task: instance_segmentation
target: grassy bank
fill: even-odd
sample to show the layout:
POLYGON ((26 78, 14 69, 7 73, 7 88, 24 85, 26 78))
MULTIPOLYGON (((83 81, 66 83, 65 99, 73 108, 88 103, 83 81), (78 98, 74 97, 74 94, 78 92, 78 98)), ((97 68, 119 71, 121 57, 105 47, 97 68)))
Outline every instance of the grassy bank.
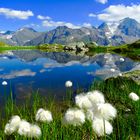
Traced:
POLYGON ((1 46, 0 47, 0 51, 13 50, 30 50, 37 49, 37 47, 35 46, 3 46, 5 47, 1 46))
POLYGON ((38 93, 34 93, 32 94, 33 96, 26 100, 24 104, 20 106, 17 106, 15 101, 13 102, 10 100, 7 101, 4 108, 3 107, 3 111, 1 107, 0 120, 0 138, 4 140, 9 140, 13 139, 18 140, 25 140, 28 138, 20 136, 16 133, 10 136, 6 136, 4 133, 4 129, 5 125, 8 121, 12 115, 19 115, 22 119, 26 119, 28 121, 32 123, 36 123, 35 119, 35 115, 37 111, 39 108, 43 108, 47 109, 51 111, 53 115, 53 121, 50 123, 37 123, 40 127, 42 131, 42 136, 39 138, 42 140, 56 140, 56 139, 60 140, 64 139, 65 140, 89 140, 93 139, 98 140, 96 139, 105 140, 139 140, 140 138, 140 103, 139 101, 135 102, 128 98, 130 92, 134 92, 140 95, 140 86, 131 80, 126 78, 115 78, 117 79, 112 78, 102 82, 96 82, 92 85, 91 89, 94 90, 99 90, 103 92, 107 102, 111 103, 116 107, 117 111, 117 117, 112 121, 113 127, 113 132, 111 135, 103 137, 98 137, 92 129, 91 125, 92 124, 88 121, 81 126, 76 126, 66 125, 62 124, 62 119, 64 115, 64 114, 68 108, 75 106, 73 101, 69 99, 66 99, 62 102, 57 102, 52 99, 53 98, 47 99, 43 98, 45 97, 40 97, 38 93))
POLYGON ((90 48, 88 53, 86 54, 93 55, 97 53, 114 53, 119 54, 125 57, 128 57, 134 60, 139 61, 140 61, 140 55, 139 57, 140 53, 140 42, 136 42, 132 44, 128 44, 119 46, 107 46, 109 47, 101 46, 89 45, 89 49, 90 48))

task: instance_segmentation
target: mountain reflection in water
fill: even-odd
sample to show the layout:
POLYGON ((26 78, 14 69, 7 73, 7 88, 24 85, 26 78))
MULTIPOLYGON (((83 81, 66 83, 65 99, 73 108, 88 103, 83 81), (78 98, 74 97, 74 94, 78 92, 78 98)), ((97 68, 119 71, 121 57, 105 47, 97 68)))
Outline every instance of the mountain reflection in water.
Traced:
POLYGON ((64 52, 58 52, 52 53, 42 52, 37 50, 27 51, 13 51, 2 54, 0 54, 0 82, 5 81, 9 82, 5 90, 4 86, 0 85, 0 101, 5 92, 8 93, 10 92, 10 85, 14 96, 17 100, 21 100, 30 96, 33 92, 38 90, 41 95, 47 96, 49 95, 54 96, 58 99, 63 99, 66 93, 65 83, 68 79, 74 83, 72 88, 74 92, 78 88, 85 90, 90 87, 94 79, 104 79, 111 76, 116 76, 124 72, 132 70, 139 69, 140 67, 140 63, 132 60, 128 58, 124 58, 124 61, 121 61, 122 56, 111 54, 98 54, 94 56, 76 55, 69 54, 64 52), (114 71, 110 70, 113 69, 114 71))

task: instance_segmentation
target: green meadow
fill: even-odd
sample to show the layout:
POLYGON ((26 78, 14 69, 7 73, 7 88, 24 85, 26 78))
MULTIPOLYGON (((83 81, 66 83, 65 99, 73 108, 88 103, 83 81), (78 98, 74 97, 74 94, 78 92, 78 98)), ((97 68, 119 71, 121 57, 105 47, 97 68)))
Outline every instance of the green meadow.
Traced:
MULTIPOLYGON (((53 97, 47 98, 42 97, 38 92, 32 94, 32 96, 25 101, 23 105, 16 105, 16 101, 12 100, 12 92, 10 97, 7 97, 5 104, 1 109, 0 118, 0 138, 3 140, 25 140, 30 138, 21 136, 16 133, 8 136, 4 134, 4 129, 6 124, 10 118, 14 115, 18 115, 22 118, 34 124, 38 124, 41 129, 42 133, 41 137, 37 139, 44 140, 57 140, 55 139, 62 140, 60 139, 69 140, 89 140, 93 139, 98 140, 98 139, 103 140, 140 140, 140 101, 132 101, 129 97, 129 92, 136 92, 140 97, 140 86, 130 79, 126 78, 119 77, 117 78, 111 78, 101 82, 94 82, 94 83, 89 90, 98 90, 104 93, 105 98, 107 102, 112 104, 117 110, 117 115, 115 119, 111 122, 113 126, 113 133, 110 135, 106 135, 102 137, 98 137, 92 128, 92 125, 90 121, 86 121, 83 125, 79 126, 66 125, 62 123, 62 121, 64 114, 68 108, 75 107, 74 101, 71 98, 71 96, 67 96, 67 98, 60 102, 54 101, 53 97), (39 108, 47 109, 51 111, 53 116, 53 121, 49 123, 37 123, 35 120, 35 114, 39 108)), ((71 95, 72 93, 71 89, 68 89, 66 94, 71 95)))

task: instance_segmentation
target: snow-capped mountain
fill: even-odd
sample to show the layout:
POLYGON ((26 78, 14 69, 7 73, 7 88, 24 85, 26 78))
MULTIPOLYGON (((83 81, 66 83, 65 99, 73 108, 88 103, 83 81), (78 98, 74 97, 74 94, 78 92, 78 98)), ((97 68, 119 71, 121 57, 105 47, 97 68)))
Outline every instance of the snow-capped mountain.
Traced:
POLYGON ((95 42, 99 45, 107 46, 112 45, 117 46, 115 45, 120 45, 122 44, 135 42, 135 41, 140 39, 140 23, 139 23, 135 20, 130 18, 126 18, 118 22, 106 23, 101 24, 98 28, 92 27, 93 28, 82 27, 79 29, 72 29, 65 26, 60 26, 53 30, 41 33, 42 32, 38 32, 31 28, 22 28, 14 32, 10 31, 2 32, 0 32, 0 41, 2 41, 12 45, 38 45, 47 43, 54 44, 52 43, 65 44, 69 44, 74 42, 81 41, 86 43, 95 42))

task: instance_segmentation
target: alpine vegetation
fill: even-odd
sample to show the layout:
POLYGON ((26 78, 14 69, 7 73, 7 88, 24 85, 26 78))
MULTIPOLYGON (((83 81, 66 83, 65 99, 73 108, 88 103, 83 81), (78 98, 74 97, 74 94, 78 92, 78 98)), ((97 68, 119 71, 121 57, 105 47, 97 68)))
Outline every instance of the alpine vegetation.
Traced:
POLYGON ((40 127, 36 125, 31 124, 30 127, 30 131, 28 135, 28 137, 35 138, 39 138, 40 137, 42 133, 40 127))
POLYGON ((91 102, 93 106, 98 104, 101 103, 105 103, 105 99, 103 94, 99 91, 95 90, 95 91, 88 92, 87 95, 88 98, 91 102))
POLYGON ((94 117, 93 111, 91 110, 86 110, 85 112, 86 118, 88 121, 92 121, 94 117))
POLYGON ((138 101, 139 99, 139 97, 136 93, 132 92, 129 94, 129 98, 133 100, 134 101, 138 101))
POLYGON ((6 135, 10 135, 17 131, 19 127, 21 121, 20 117, 16 115, 17 116, 13 116, 6 125, 5 128, 4 132, 5 132, 6 135))
POLYGON ((53 121, 52 114, 50 111, 42 109, 41 107, 37 112, 36 115, 35 119, 37 120, 35 121, 45 122, 49 122, 53 121))
POLYGON ((116 117, 117 112, 115 108, 110 104, 109 103, 105 103, 103 104, 97 104, 97 106, 95 110, 95 113, 96 117, 107 120, 111 120, 116 117))
POLYGON ((3 81, 2 84, 4 86, 8 85, 9 84, 5 81, 3 81))
POLYGON ((98 136, 104 136, 104 134, 108 134, 108 135, 112 133, 113 129, 112 125, 107 121, 103 119, 100 119, 96 118, 93 120, 92 127, 93 129, 98 136))
POLYGON ((41 135, 41 130, 39 126, 31 124, 28 122, 24 120, 23 119, 20 123, 18 131, 18 135, 19 134, 22 136, 33 138, 39 138, 41 135))
POLYGON ((22 136, 29 136, 30 130, 30 123, 25 120, 22 120, 19 125, 18 134, 20 134, 22 136))
POLYGON ((68 109, 65 114, 63 121, 64 123, 76 126, 78 125, 78 126, 83 124, 84 122, 85 124, 85 116, 84 111, 80 110, 76 108, 72 109, 68 109))
POLYGON ((70 109, 66 112, 65 117, 64 117, 67 123, 70 124, 75 125, 79 124, 83 124, 85 121, 85 119, 88 120, 92 122, 92 127, 94 131, 98 136, 102 136, 106 134, 111 134, 113 130, 113 128, 109 121, 109 120, 113 120, 116 116, 117 115, 117 111, 111 104, 107 103, 105 103, 105 99, 103 94, 99 91, 95 90, 95 91, 88 92, 86 93, 82 93, 76 96, 75 99, 75 101, 76 105, 82 110, 70 109), (84 117, 84 112, 85 114, 85 118, 84 117))
POLYGON ((72 87, 73 83, 70 81, 66 81, 65 86, 65 87, 70 88, 68 87, 72 87))
POLYGON ((75 98, 75 101, 76 105, 82 109, 91 109, 93 107, 92 102, 91 102, 86 94, 79 94, 81 95, 77 95, 75 98))

